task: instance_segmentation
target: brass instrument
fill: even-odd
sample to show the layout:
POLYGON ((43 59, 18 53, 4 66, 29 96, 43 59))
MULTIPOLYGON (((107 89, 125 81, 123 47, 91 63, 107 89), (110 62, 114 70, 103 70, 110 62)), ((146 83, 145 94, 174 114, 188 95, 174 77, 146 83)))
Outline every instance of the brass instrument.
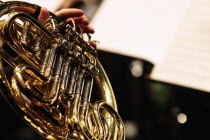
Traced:
POLYGON ((89 41, 82 38, 82 34, 76 32, 74 25, 66 24, 60 20, 52 13, 45 26, 41 26, 37 19, 39 13, 41 8, 37 5, 18 1, 12 1, 8 2, 0 2, 0 37, 1 41, 0 50, 0 89, 1 93, 12 107, 30 126, 47 139, 66 140, 71 140, 75 139, 82 140, 121 140, 125 139, 123 122, 117 112, 117 107, 113 91, 108 79, 97 57, 97 51, 89 44, 90 40, 89 41))

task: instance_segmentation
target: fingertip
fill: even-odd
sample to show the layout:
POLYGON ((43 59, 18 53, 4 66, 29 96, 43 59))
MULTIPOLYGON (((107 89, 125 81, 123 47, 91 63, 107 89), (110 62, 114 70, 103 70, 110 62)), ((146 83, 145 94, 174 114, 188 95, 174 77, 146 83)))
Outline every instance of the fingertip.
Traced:
POLYGON ((95 31, 93 27, 91 26, 88 27, 89 33, 95 33, 95 31))
POLYGON ((80 9, 72 8, 78 11, 78 14, 82 15, 80 16, 84 15, 84 11, 80 9))
POLYGON ((42 13, 42 16, 49 17, 50 15, 50 14, 47 8, 46 7, 42 7, 40 12, 40 16, 42 13))
POLYGON ((40 13, 38 17, 38 21, 39 21, 41 25, 45 25, 46 24, 46 20, 49 18, 50 14, 47 8, 43 7, 42 6, 40 13))
POLYGON ((90 45, 96 49, 97 48, 97 44, 96 41, 92 41, 91 40, 90 45))

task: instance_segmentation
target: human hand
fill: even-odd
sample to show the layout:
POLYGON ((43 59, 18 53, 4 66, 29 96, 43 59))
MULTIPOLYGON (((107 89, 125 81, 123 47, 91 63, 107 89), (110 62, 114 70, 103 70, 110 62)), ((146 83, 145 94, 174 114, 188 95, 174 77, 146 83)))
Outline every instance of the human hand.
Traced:
MULTIPOLYGON (((73 19, 77 27, 81 27, 84 33, 94 33, 95 31, 93 27, 89 25, 89 21, 87 17, 84 14, 83 10, 72 8, 68 8, 66 9, 62 9, 54 13, 57 17, 61 19, 66 23, 71 23, 73 19)), ((47 24, 46 23, 47 18, 48 19, 50 15, 48 10, 46 8, 42 7, 40 13, 38 17, 38 21, 43 25, 47 24)), ((91 45, 95 48, 96 48, 96 42, 90 42, 91 45)))

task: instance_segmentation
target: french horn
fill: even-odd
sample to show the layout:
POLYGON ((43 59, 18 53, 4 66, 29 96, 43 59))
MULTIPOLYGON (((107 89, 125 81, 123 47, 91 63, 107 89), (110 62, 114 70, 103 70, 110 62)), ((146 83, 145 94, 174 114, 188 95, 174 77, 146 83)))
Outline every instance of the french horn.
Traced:
POLYGON ((42 26, 37 20, 41 7, 35 4, 18 1, 11 1, 7 2, 0 2, 0 57, 0 91, 3 96, 10 105, 19 115, 30 126, 40 134, 47 139, 54 140, 124 140, 124 126, 122 120, 117 112, 117 106, 115 97, 109 80, 104 70, 99 61, 96 49, 90 45, 90 40, 84 39, 82 32, 77 31, 74 24, 67 24, 57 18, 54 14, 50 12, 50 16, 45 26, 42 26))

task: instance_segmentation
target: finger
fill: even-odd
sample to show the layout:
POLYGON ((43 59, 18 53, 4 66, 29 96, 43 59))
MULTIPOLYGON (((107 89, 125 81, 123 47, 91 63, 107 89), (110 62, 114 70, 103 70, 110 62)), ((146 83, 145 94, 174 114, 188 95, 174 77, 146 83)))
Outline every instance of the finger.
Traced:
POLYGON ((89 23, 89 22, 88 18, 84 15, 80 17, 69 18, 64 22, 68 23, 72 23, 72 18, 74 20, 75 24, 79 24, 88 25, 89 23))
POLYGON ((38 17, 38 21, 39 21, 41 25, 45 25, 46 24, 46 20, 49 18, 50 14, 48 10, 44 7, 42 7, 40 13, 38 17))
POLYGON ((79 9, 76 9, 72 8, 70 9, 62 9, 56 12, 55 11, 55 15, 65 21, 69 18, 77 17, 81 17, 83 14, 84 16, 84 14, 83 10, 79 9))
POLYGON ((77 26, 80 26, 83 30, 84 33, 94 33, 95 31, 93 27, 89 25, 78 24, 80 25, 77 26))
POLYGON ((95 48, 97 48, 97 43, 95 41, 91 41, 90 44, 92 46, 95 48))

